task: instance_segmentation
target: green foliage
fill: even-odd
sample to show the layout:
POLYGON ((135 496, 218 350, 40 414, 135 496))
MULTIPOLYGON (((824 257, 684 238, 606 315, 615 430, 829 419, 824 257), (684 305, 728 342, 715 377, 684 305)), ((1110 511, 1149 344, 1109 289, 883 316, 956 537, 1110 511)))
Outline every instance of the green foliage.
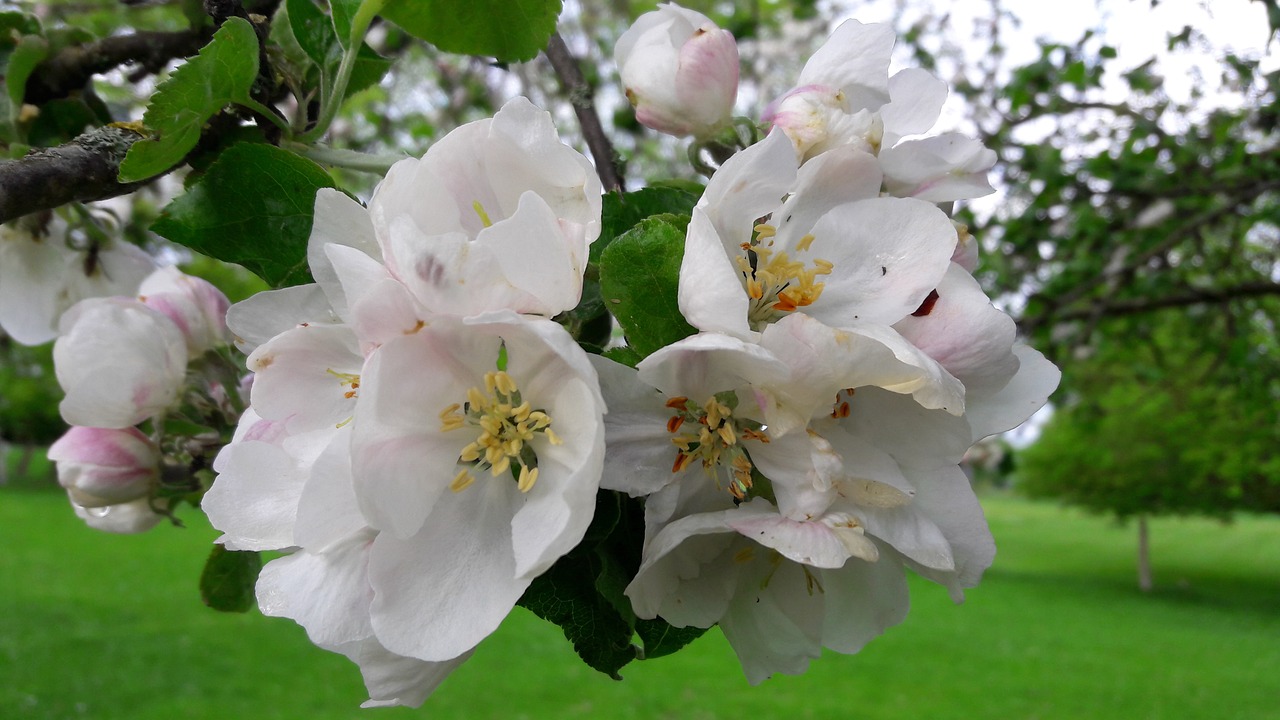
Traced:
POLYGON ((0 441, 32 445, 49 445, 67 429, 58 412, 58 402, 62 394, 53 371, 52 346, 28 347, 17 344, 7 337, 0 335, 0 441))
POLYGON ((533 59, 545 45, 555 29, 561 9, 561 0, 471 0, 461 3, 444 0, 387 0, 380 14, 416 37, 431 43, 442 51, 473 55, 491 56, 502 62, 517 62, 533 59))
POLYGON ((606 303, 625 332, 629 347, 643 357, 663 347, 697 332, 680 313, 677 300, 680 267, 682 262, 687 216, 658 215, 647 218, 609 244, 602 253, 600 261, 601 289, 606 303))
MULTIPOLYGON (((318 70, 322 97, 329 98, 333 91, 333 86, 348 38, 344 35, 340 37, 335 28, 336 16, 332 18, 322 12, 312 0, 287 0, 284 7, 290 29, 297 43, 318 70)), ((351 75, 346 87, 344 97, 364 89, 378 82, 391 67, 391 61, 381 57, 366 44, 361 44, 351 75)), ((350 33, 350 17, 345 21, 346 33, 350 33)), ((332 6, 341 13, 342 5, 336 3, 332 6)))
POLYGON ((258 73, 258 40, 252 25, 239 18, 231 18, 222 25, 209 43, 158 86, 143 117, 143 123, 152 137, 139 141, 133 145, 120 168, 120 182, 134 182, 165 172, 180 162, 197 145, 206 122, 230 103, 253 104, 250 93, 258 73))
POLYGON ((604 196, 600 238, 590 247, 590 258, 592 262, 598 262, 605 248, 615 239, 648 217, 661 214, 689 215, 697 202, 699 194, 678 188, 666 187, 648 187, 637 191, 625 193, 610 192, 604 196))
POLYGON ((241 143, 227 149, 190 190, 169 204, 152 228, 157 234, 217 259, 242 265, 275 287, 305 283, 311 280, 306 260, 306 247, 310 234, 316 190, 334 186, 332 180, 318 165, 284 150, 263 144, 241 143))
POLYGON ((1110 335, 1127 339, 1101 346, 1093 356, 1072 365, 1073 395, 1055 414, 1038 441, 1019 457, 1019 489, 1033 496, 1052 497, 1123 518, 1136 515, 1201 514, 1226 518, 1239 511, 1280 512, 1280 428, 1274 411, 1280 404, 1280 359, 1275 338, 1256 335, 1233 336, 1220 317, 1204 313, 1170 313, 1141 322, 1118 319, 1103 329, 1110 335), (1201 343, 1217 343, 1219 352, 1206 356, 1201 343))
POLYGON ((584 541, 575 549, 560 559, 547 572, 535 579, 518 603, 543 619, 560 626, 582 660, 591 667, 615 679, 621 679, 617 672, 637 656, 632 642, 633 626, 611 600, 597 590, 598 582, 583 582, 598 577, 611 578, 614 574, 613 559, 607 552, 606 540, 617 528, 620 517, 620 506, 626 499, 611 491, 599 491, 596 511, 584 541))
POLYGON ((255 607, 254 587, 262 565, 259 553, 252 551, 229 551, 222 545, 215 545, 206 562, 200 578, 200 595, 205 604, 212 609, 224 612, 244 613, 255 607))

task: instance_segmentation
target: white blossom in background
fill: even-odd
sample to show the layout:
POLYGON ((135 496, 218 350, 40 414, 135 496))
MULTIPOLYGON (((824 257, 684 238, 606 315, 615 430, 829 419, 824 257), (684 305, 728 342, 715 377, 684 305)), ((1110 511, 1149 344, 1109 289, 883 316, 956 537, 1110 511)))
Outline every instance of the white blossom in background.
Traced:
POLYGON ((739 81, 739 58, 735 39, 727 30, 719 29, 706 15, 666 2, 655 10, 641 15, 615 44, 614 55, 626 96, 634 107, 637 120, 647 127, 670 135, 703 138, 730 124, 739 81))
POLYGON ((846 20, 805 64, 795 87, 770 104, 763 113, 762 121, 783 131, 792 141, 799 158, 806 162, 834 148, 850 145, 877 157, 886 193, 899 197, 911 197, 938 203, 979 197, 994 192, 986 176, 997 160, 996 155, 976 139, 954 132, 927 137, 918 137, 933 129, 948 93, 947 85, 922 69, 910 68, 889 76, 888 69, 895 37, 890 26, 846 20))
POLYGON ((462 126, 437 142, 423 158, 401 161, 376 189, 367 209, 338 192, 319 192, 308 256, 316 285, 259 295, 229 309, 229 324, 254 373, 251 407, 214 464, 219 474, 202 505, 228 548, 290 552, 265 566, 256 590, 263 613, 297 620, 317 645, 348 656, 361 667, 372 705, 418 705, 506 616, 531 582, 580 541, 594 513, 604 455, 603 403, 595 370, 568 332, 547 318, 578 304, 589 244, 600 234, 600 186, 586 158, 560 143, 548 115, 521 98, 509 102, 494 118, 462 126))
POLYGON ((39 345, 57 338, 60 316, 82 299, 134 294, 141 281, 156 267, 153 259, 140 249, 126 242, 113 241, 103 245, 77 247, 69 240, 67 224, 59 217, 52 214, 37 222, 32 217, 0 226, 0 329, 20 343, 28 345, 39 345))

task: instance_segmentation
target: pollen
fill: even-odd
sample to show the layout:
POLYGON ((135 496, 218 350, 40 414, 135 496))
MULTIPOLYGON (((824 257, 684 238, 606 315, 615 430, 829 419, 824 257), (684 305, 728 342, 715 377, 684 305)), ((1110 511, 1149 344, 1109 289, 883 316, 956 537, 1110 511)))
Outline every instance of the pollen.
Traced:
POLYGON ((527 493, 535 486, 538 478, 538 459, 532 443, 540 438, 555 446, 564 442, 551 428, 553 420, 545 411, 533 407, 530 402, 522 398, 517 382, 506 371, 491 371, 484 376, 482 386, 474 386, 467 390, 465 404, 452 403, 439 412, 442 433, 461 430, 475 433, 474 439, 459 450, 458 463, 463 467, 448 487, 455 492, 462 492, 476 480, 473 472, 488 472, 491 477, 511 476, 520 492, 527 493))
POLYGON ((699 405, 686 397, 673 397, 664 404, 675 412, 665 423, 676 451, 672 466, 672 473, 681 473, 698 461, 708 475, 720 475, 715 469, 723 467, 730 479, 724 488, 738 503, 747 498, 753 487, 753 464, 741 441, 746 440, 767 443, 769 439, 762 424, 735 414, 737 399, 733 392, 715 394, 699 405), (677 432, 684 428, 692 428, 692 432, 677 432))
MULTIPOLYGON (((817 257, 805 262, 791 258, 787 251, 773 247, 774 227, 761 224, 755 227, 757 234, 752 242, 743 244, 743 254, 735 258, 745 290, 751 301, 748 312, 748 320, 753 329, 758 330, 790 313, 813 304, 819 299, 825 286, 818 278, 833 273, 834 263, 817 257)), ((806 234, 795 244, 796 254, 809 252, 815 239, 812 234, 806 234)))

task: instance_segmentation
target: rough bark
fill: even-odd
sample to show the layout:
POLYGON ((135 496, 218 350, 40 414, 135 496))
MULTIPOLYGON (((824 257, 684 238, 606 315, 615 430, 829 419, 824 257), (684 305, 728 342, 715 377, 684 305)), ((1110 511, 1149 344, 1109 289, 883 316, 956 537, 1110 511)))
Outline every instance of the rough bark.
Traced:
POLYGON ((86 202, 118 196, 135 190, 145 183, 123 184, 117 180, 120 165, 129 149, 142 136, 135 130, 113 125, 92 130, 63 145, 50 148, 37 148, 19 160, 0 162, 0 222, 6 222, 26 214, 50 209, 72 202, 86 202))

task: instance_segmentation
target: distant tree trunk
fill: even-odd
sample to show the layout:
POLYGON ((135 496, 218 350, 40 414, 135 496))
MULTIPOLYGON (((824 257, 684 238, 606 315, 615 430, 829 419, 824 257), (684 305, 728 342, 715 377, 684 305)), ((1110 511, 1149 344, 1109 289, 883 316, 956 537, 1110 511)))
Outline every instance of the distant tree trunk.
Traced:
POLYGON ((1153 584, 1149 553, 1149 532, 1147 516, 1141 515, 1138 519, 1138 584, 1141 591, 1148 592, 1152 591, 1153 584))

